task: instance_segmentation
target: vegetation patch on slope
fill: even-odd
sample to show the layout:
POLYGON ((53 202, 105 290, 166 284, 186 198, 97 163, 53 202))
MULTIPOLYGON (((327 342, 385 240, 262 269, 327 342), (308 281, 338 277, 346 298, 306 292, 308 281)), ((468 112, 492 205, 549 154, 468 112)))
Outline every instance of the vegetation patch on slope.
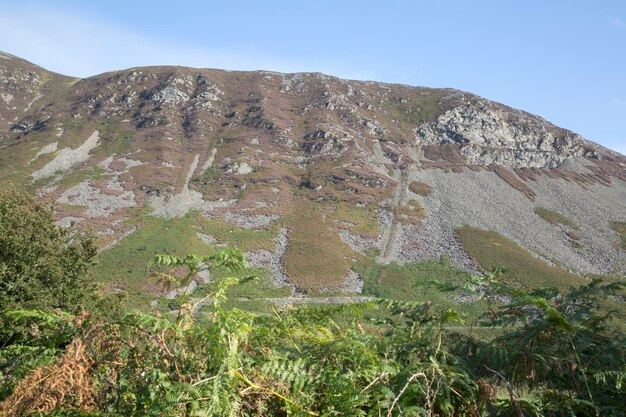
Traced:
POLYGON ((207 219, 193 211, 184 217, 168 219, 161 217, 143 216, 135 220, 138 228, 112 248, 99 255, 99 263, 95 270, 95 280, 114 286, 118 286, 127 291, 132 296, 140 296, 148 290, 155 289, 156 284, 148 279, 147 263, 157 254, 173 254, 181 256, 185 254, 209 254, 216 250, 211 248, 197 236, 198 232, 215 237, 217 242, 239 247, 243 250, 271 249, 272 241, 275 234, 272 230, 245 230, 217 221, 207 219))
POLYGON ((626 250, 626 222, 611 222, 610 224, 611 228, 619 234, 621 239, 621 248, 626 250))
POLYGON ((401 98, 392 106, 390 106, 390 113, 394 116, 410 124, 418 125, 427 121, 433 120, 441 114, 441 110, 439 102, 444 93, 442 91, 433 90, 421 92, 406 98, 401 98))
POLYGON ((347 223, 351 224, 350 229, 351 231, 360 235, 373 238, 378 236, 379 231, 378 228, 377 215, 375 207, 371 205, 361 207, 354 204, 350 204, 344 201, 339 201, 324 206, 326 208, 329 214, 335 216, 336 220, 342 223, 347 223))
POLYGON ((430 302, 442 308, 458 308, 466 314, 475 317, 480 313, 485 311, 485 303, 481 301, 477 302, 471 297, 467 297, 469 293, 459 288, 468 281, 468 273, 456 267, 445 257, 438 260, 429 260, 402 265, 394 263, 387 265, 380 265, 371 257, 356 264, 353 269, 363 277, 364 283, 363 294, 386 299, 415 302, 430 302))
POLYGON ((579 229, 579 226, 569 218, 557 211, 549 209, 542 207, 535 207, 534 213, 551 224, 556 225, 563 225, 571 228, 577 230, 579 229))
POLYGON ((427 212, 421 205, 419 201, 415 200, 410 200, 407 204, 399 206, 395 208, 394 212, 398 221, 402 223, 417 224, 427 216, 427 212))
POLYGON ((507 270, 506 277, 531 288, 552 286, 562 289, 585 282, 583 278, 560 268, 550 265, 534 256, 516 243, 494 231, 488 231, 465 226, 456 230, 456 236, 466 251, 483 269, 488 270, 496 268, 503 268, 507 270))
POLYGON ((554 225, 560 225, 570 229, 565 231, 565 234, 572 245, 578 248, 582 247, 581 241, 581 236, 579 230, 579 225, 561 213, 560 212, 542 207, 535 207, 534 213, 551 224, 554 225))
POLYGON ((409 185, 409 190, 412 192, 421 196, 427 196, 432 191, 432 187, 429 185, 425 183, 419 181, 415 181, 410 184, 409 185))
POLYGON ((325 214, 316 209, 309 203, 302 201, 294 205, 294 210, 283 219, 289 230, 289 243, 285 256, 285 268, 292 284, 301 289, 309 290, 334 289, 339 287, 347 275, 350 269, 348 257, 353 252, 349 246, 341 241, 338 234, 332 230, 330 220, 325 214))

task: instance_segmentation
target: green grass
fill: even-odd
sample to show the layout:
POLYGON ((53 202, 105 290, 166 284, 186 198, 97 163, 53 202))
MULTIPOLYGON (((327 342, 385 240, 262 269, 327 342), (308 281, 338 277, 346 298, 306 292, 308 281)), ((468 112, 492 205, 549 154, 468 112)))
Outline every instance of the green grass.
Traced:
POLYGON ((230 247, 237 248, 245 251, 263 249, 273 251, 275 247, 274 239, 278 232, 278 228, 275 224, 265 229, 253 230, 241 229, 234 225, 217 220, 210 220, 197 215, 197 219, 196 226, 198 231, 205 234, 215 236, 217 242, 226 244, 230 247))
MULTIPOLYGON (((236 307, 247 311, 263 313, 267 313, 271 312, 272 303, 262 298, 277 298, 288 297, 292 295, 293 288, 289 285, 278 287, 273 285, 269 271, 261 268, 254 268, 239 274, 235 274, 225 268, 221 268, 211 271, 211 282, 199 285, 190 295, 191 299, 198 300, 215 292, 219 281, 223 278, 232 276, 241 277, 242 275, 253 274, 257 276, 256 280, 249 281, 230 287, 228 295, 227 307, 236 307)), ((178 308, 181 300, 179 296, 171 300, 165 299, 159 300, 158 305, 161 311, 173 310, 178 308)))
POLYGON ((150 216, 137 216, 129 221, 137 225, 137 230, 110 249, 99 255, 94 275, 95 280, 113 287, 119 286, 129 293, 130 298, 140 298, 149 293, 160 295, 156 285, 148 277, 148 263, 156 254, 171 254, 182 256, 189 254, 209 254, 217 249, 207 246, 197 235, 197 231, 217 237, 217 244, 221 243, 244 250, 264 248, 271 249, 276 232, 269 230, 245 230, 217 221, 209 220, 196 213, 189 213, 185 217, 169 219, 150 216))
POLYGON ((63 174, 64 176, 59 180, 54 183, 59 185, 63 188, 68 188, 78 184, 85 181, 98 180, 104 178, 105 172, 103 168, 99 166, 94 167, 89 169, 79 170, 71 170, 63 174))
POLYGON ((622 249, 626 250, 626 222, 612 222, 611 221, 610 226, 614 231, 618 233, 621 239, 621 246, 620 244, 621 249, 622 249))
POLYGON ((132 140, 135 134, 135 131, 129 129, 130 125, 128 123, 124 123, 109 121, 110 122, 100 123, 95 127, 100 133, 100 138, 101 145, 94 150, 95 153, 108 156, 114 154, 121 156, 123 156, 131 152, 132 148, 132 140))
POLYGON ((224 268, 220 268, 215 270, 211 271, 211 282, 207 284, 202 284, 192 293, 192 297, 197 298, 203 297, 213 292, 217 289, 217 283, 223 278, 235 276, 240 278, 244 275, 255 274, 257 279, 241 283, 231 287, 228 292, 228 297, 231 299, 244 298, 249 299, 289 297, 292 293, 292 287, 288 285, 277 287, 273 285, 270 271, 263 268, 252 268, 240 274, 236 274, 224 268))
POLYGON ((59 125, 59 127, 63 128, 65 133, 63 134, 62 138, 65 137, 67 132, 77 132, 84 133, 86 128, 89 123, 87 120, 79 118, 69 117, 70 116, 57 119, 55 125, 59 125))
POLYGON ((457 237, 468 254, 485 270, 502 267, 508 269, 505 277, 530 288, 553 286, 563 290, 575 285, 586 282, 582 277, 557 267, 548 264, 537 258, 517 244, 494 231, 487 231, 465 226, 456 230, 457 237))
POLYGON ((336 202, 334 203, 329 203, 324 205, 324 209, 328 210, 328 214, 334 216, 337 220, 351 223, 354 225, 349 229, 353 232, 368 237, 377 237, 379 232, 378 227, 376 208, 371 205, 365 207, 361 207, 345 202, 336 202))
POLYGON ((98 264, 95 270, 95 279, 100 282, 122 285, 130 293, 143 293, 155 284, 148 281, 148 263, 156 254, 172 254, 182 256, 189 254, 202 254, 207 252, 208 247, 201 239, 197 237, 192 216, 167 220, 163 218, 145 216, 137 225, 137 230, 125 238, 117 245, 101 254, 98 258, 98 264))
POLYGON ((432 302, 436 309, 454 308, 470 317, 476 317, 486 310, 486 303, 482 301, 468 303, 455 301, 455 297, 472 295, 468 292, 459 288, 449 291, 443 291, 442 286, 457 287, 467 280, 468 273, 457 268, 444 258, 440 260, 430 260, 403 265, 394 264, 382 265, 375 262, 371 257, 358 263, 352 268, 364 278, 364 294, 394 300, 422 302, 432 302))
POLYGON ((393 104, 389 110, 394 117, 411 124, 418 125, 426 121, 433 120, 440 114, 441 110, 439 106, 439 102, 444 92, 435 91, 431 91, 427 94, 423 93, 418 93, 410 97, 406 98, 401 102, 393 104))
POLYGON ((535 207, 534 211, 537 215, 551 224, 556 225, 560 224, 571 228, 575 230, 579 229, 578 225, 570 219, 564 215, 554 210, 549 209, 542 207, 535 207))

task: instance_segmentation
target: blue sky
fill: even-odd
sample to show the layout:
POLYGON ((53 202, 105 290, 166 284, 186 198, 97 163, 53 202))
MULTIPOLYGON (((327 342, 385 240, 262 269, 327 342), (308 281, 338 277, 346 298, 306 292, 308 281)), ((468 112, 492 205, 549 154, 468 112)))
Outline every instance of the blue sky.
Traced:
POLYGON ((0 50, 20 56, 46 68, 69 75, 84 76, 141 65, 169 64, 242 70, 263 69, 287 72, 302 71, 319 71, 342 77, 461 89, 534 113, 597 142, 626 154, 626 1, 504 0, 484 0, 292 1, 189 1, 167 2, 134 0, 82 1, 61 0, 52 2, 0 0, 0 50))

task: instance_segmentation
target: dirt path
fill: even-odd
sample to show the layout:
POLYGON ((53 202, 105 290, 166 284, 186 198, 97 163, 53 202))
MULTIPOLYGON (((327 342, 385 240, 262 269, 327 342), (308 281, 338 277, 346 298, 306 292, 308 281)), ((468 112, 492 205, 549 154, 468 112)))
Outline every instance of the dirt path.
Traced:
MULTIPOLYGON (((243 302, 266 301, 271 303, 278 307, 283 307, 291 305, 316 304, 320 305, 329 304, 348 304, 369 302, 375 300, 375 298, 366 296, 335 296, 333 297, 272 297, 250 298, 244 298, 242 297, 233 299, 234 301, 243 302)), ((206 305, 211 305, 213 302, 213 298, 207 298, 194 308, 194 314, 198 314, 201 308, 206 305)), ((198 299, 190 299, 189 302, 194 303, 198 301, 198 299)), ((175 314, 179 311, 170 309, 170 313, 175 314)))
POLYGON ((244 302, 262 300, 270 302, 280 307, 298 304, 342 304, 361 303, 371 301, 375 298, 372 297, 362 296, 338 296, 334 297, 293 297, 271 298, 258 298, 254 299, 238 298, 237 301, 244 302))
POLYGON ((398 182, 392 202, 393 214, 392 212, 391 224, 388 229, 384 231, 382 239, 381 253, 377 261, 383 264, 388 264, 391 260, 393 253, 397 249, 398 231, 400 224, 397 216, 399 209, 405 205, 407 201, 407 197, 409 178, 408 168, 395 169, 394 176, 398 182))

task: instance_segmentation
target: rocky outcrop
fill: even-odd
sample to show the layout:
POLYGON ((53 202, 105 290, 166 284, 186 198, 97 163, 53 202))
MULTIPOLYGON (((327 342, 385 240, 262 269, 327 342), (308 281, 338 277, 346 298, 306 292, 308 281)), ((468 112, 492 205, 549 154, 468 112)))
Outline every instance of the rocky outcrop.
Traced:
POLYGON ((479 100, 478 102, 460 106, 447 111, 433 121, 426 123, 414 129, 416 142, 420 145, 445 144, 456 144, 461 146, 460 153, 465 157, 467 164, 486 165, 494 164, 512 167, 524 167, 555 168, 571 157, 597 158, 597 154, 590 143, 584 140, 581 136, 557 127, 538 117, 491 103, 486 100, 479 100))

